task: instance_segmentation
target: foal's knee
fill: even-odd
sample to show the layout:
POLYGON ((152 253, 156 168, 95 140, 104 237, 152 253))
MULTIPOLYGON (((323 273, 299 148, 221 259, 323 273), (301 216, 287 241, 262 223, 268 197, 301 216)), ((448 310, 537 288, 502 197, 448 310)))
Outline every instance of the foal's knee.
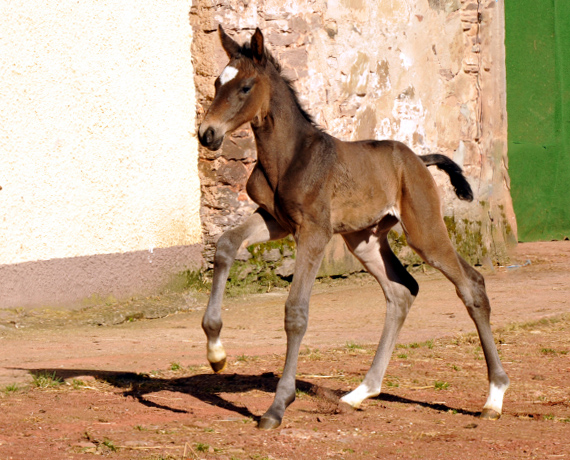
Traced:
POLYGON ((232 265, 234 261, 241 242, 237 242, 230 231, 221 235, 216 244, 216 252, 214 258, 214 263, 216 267, 228 267, 232 265))
POLYGON ((302 336, 306 332, 308 321, 307 309, 302 305, 292 305, 286 304, 285 326, 285 330, 288 336, 302 336))
POLYGON ((480 278, 475 281, 469 282, 469 289, 463 289, 462 292, 458 290, 458 294, 463 301, 471 318, 475 320, 479 318, 486 319, 488 322, 490 318, 491 308, 489 300, 485 290, 483 277, 479 274, 480 278))

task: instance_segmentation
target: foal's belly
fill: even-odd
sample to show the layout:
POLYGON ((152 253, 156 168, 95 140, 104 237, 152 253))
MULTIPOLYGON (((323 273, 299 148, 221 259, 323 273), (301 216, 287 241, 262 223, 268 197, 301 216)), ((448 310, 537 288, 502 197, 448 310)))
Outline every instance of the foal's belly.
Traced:
POLYGON ((381 221, 385 220, 386 224, 390 224, 389 227, 395 225, 399 219, 399 211, 396 206, 391 204, 380 209, 376 209, 369 203, 353 203, 353 206, 347 206, 342 208, 332 209, 331 217, 332 225, 334 233, 350 233, 358 231, 378 225, 381 221), (394 218, 386 220, 387 216, 394 218))

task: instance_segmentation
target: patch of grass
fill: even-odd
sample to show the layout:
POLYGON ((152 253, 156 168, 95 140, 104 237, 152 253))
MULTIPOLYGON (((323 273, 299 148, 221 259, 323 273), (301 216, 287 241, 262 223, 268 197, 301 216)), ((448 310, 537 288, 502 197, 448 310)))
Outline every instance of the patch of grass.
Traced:
POLYGON ((170 370, 173 371, 178 371, 182 369, 182 367, 179 363, 175 362, 174 362, 170 364, 170 370))
POLYGON ((284 257, 294 257, 295 250, 295 241, 290 237, 284 239, 251 245, 246 249, 250 254, 250 258, 246 261, 235 261, 231 267, 225 293, 229 297, 235 297, 250 294, 268 292, 275 288, 285 288, 289 286, 291 281, 291 277, 283 278, 275 273, 275 270, 283 264, 284 257), (274 257, 278 253, 277 260, 273 259, 269 260, 266 256, 272 252, 274 257))
POLYGON ((212 282, 203 271, 186 271, 179 274, 171 283, 172 285, 168 288, 173 291, 191 290, 199 292, 209 292, 212 286, 212 282))
POLYGON ((56 371, 52 372, 54 373, 40 372, 36 374, 33 374, 32 386, 36 388, 42 388, 42 389, 58 387, 63 383, 62 379, 56 376, 56 371))
POLYGON ((118 447, 114 444, 114 442, 108 439, 105 439, 102 443, 103 445, 113 452, 117 452, 118 451, 118 447))
POLYGON ((439 391, 442 390, 446 390, 450 387, 449 383, 442 381, 436 381, 435 380, 434 385, 435 390, 439 391))
POLYGON ((462 370, 461 367, 460 367, 456 365, 451 365, 451 367, 454 371, 458 371, 457 372, 462 370))
POLYGON ((348 342, 347 341, 345 346, 348 350, 352 351, 359 350, 363 349, 363 346, 351 341, 348 342))
POLYGON ((477 360, 483 360, 484 358, 482 353, 482 349, 480 345, 478 346, 476 346, 473 352, 474 354, 474 358, 477 360))
POLYGON ((130 315, 127 315, 125 321, 131 323, 129 322, 134 322, 140 320, 144 318, 144 314, 141 312, 133 314, 130 315))
POLYGON ((540 352, 545 355, 556 355, 557 353, 554 349, 550 348, 541 348, 540 352))
POLYGON ((408 355, 404 353, 400 353, 402 354, 398 354, 397 357, 401 359, 407 359, 408 357, 408 355))
POLYGON ((322 359, 322 355, 319 349, 315 348, 316 349, 310 349, 309 347, 305 347, 305 350, 301 351, 300 354, 302 356, 306 359, 310 360, 311 361, 317 361, 322 359))
POLYGON ((433 349, 434 345, 434 341, 435 340, 431 339, 423 342, 415 342, 411 343, 406 346, 401 346, 401 348, 406 348, 415 349, 423 347, 427 347, 429 349, 433 349))
POLYGON ((546 414, 542 417, 546 420, 554 420, 555 418, 556 417, 552 414, 546 414))
POLYGON ((558 351, 551 348, 541 348, 539 352, 545 355, 557 356, 560 355, 567 355, 568 353, 569 352, 565 350, 561 351, 558 351))
POLYGON ((398 388, 399 386, 399 382, 388 379, 386 379, 385 382, 386 387, 393 388, 398 388))
POLYGON ((196 443, 195 444, 195 449, 199 452, 208 452, 209 448, 210 448, 209 444, 205 443, 198 442, 196 443))
POLYGON ((460 346, 466 344, 473 344, 480 343, 477 333, 468 333, 462 335, 451 342, 453 345, 460 346))
POLYGON ((85 386, 87 384, 81 380, 77 379, 73 379, 71 383, 72 386, 75 390, 80 389, 80 388, 85 386))
POLYGON ((10 394, 15 393, 20 390, 20 389, 17 384, 13 383, 15 384, 10 384, 4 387, 3 392, 6 394, 10 394))
POLYGON ((564 321, 570 320, 570 314, 564 314, 552 317, 540 319, 541 320, 527 322, 523 323, 514 323, 498 329, 497 333, 503 332, 507 332, 523 330, 527 330, 539 328, 542 326, 550 326, 558 323, 564 321))

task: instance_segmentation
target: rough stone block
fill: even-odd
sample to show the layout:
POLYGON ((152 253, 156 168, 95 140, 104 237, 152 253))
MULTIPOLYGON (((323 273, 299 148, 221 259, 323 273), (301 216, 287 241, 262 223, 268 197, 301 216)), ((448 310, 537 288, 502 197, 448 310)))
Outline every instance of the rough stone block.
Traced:
POLYGON ((221 165, 217 172, 220 183, 234 186, 239 186, 244 187, 248 177, 248 172, 245 166, 241 162, 237 161, 229 161, 226 163, 221 165))
POLYGON ((255 151, 255 144, 253 136, 249 135, 246 137, 228 136, 224 139, 222 151, 223 157, 229 160, 250 160, 255 159, 256 154, 255 151))
POLYGON ((216 181, 217 177, 215 170, 214 172, 212 161, 205 160, 200 158, 198 162, 198 167, 202 186, 212 186, 216 185, 216 181))
POLYGON ((295 259, 284 259, 282 263, 279 267, 276 268, 275 273, 279 276, 284 278, 288 278, 294 274, 295 263, 295 259))
POLYGON ((271 31, 267 35, 267 40, 270 45, 275 46, 289 46, 297 43, 300 37, 299 33, 295 31, 291 31, 286 32, 279 30, 271 31))
POLYGON ((280 53, 279 58, 282 64, 287 67, 298 70, 307 68, 308 60, 308 54, 306 50, 301 48, 300 48, 283 51, 285 52, 280 53))
POLYGON ((351 254, 340 235, 334 235, 325 250, 325 255, 318 273, 318 277, 333 276, 361 271, 363 268, 359 261, 351 254))

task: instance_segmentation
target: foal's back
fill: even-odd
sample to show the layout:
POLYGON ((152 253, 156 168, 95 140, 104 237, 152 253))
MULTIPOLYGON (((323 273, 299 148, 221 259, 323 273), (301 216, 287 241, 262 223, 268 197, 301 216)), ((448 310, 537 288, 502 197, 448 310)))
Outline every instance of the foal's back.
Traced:
POLYGON ((439 199, 436 186, 432 176, 420 158, 404 144, 394 140, 346 142, 335 139, 336 163, 333 179, 334 184, 331 202, 331 213, 333 230, 338 233, 345 233, 360 230, 375 225, 387 215, 400 218, 402 206, 413 205, 413 195, 420 194, 434 203, 429 206, 429 212, 439 212, 439 199))

